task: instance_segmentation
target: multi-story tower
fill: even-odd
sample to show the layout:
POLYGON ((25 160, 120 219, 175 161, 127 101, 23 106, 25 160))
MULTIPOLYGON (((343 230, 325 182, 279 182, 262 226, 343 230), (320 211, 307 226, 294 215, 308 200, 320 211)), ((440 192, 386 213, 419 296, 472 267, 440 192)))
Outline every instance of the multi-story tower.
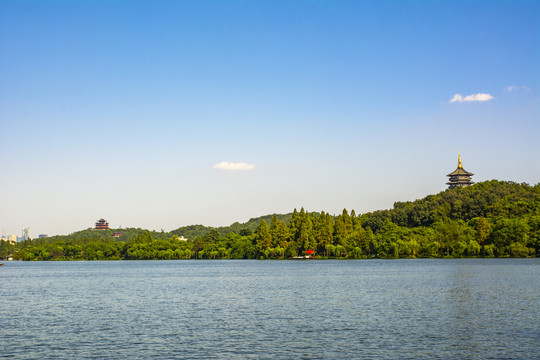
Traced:
POLYGON ((21 241, 26 241, 30 239, 29 232, 29 228, 23 228, 22 230, 22 234, 21 241))
POLYGON ((95 225, 95 229, 98 230, 109 229, 109 225, 107 221, 106 220, 102 218, 103 219, 98 220, 95 225))
POLYGON ((475 183, 470 179, 474 174, 467 171, 463 169, 461 160, 461 156, 459 153, 458 162, 458 166, 456 170, 446 176, 450 177, 449 178, 449 182, 446 184, 449 185, 449 190, 458 186, 465 187, 475 183))

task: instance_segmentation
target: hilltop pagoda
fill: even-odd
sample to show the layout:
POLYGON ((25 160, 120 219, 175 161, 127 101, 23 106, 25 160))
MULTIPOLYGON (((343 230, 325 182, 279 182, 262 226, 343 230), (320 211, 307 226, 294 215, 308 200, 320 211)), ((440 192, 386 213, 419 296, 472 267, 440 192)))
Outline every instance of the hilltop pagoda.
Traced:
POLYGON ((109 229, 109 225, 107 221, 106 220, 102 218, 103 219, 100 219, 96 222, 95 227, 96 230, 100 230, 109 229))
POLYGON ((449 185, 449 189, 457 187, 464 187, 469 186, 475 183, 470 179, 474 174, 467 171, 463 169, 461 160, 461 156, 459 153, 458 162, 458 166, 456 170, 446 176, 450 177, 449 178, 449 182, 446 184, 449 185))

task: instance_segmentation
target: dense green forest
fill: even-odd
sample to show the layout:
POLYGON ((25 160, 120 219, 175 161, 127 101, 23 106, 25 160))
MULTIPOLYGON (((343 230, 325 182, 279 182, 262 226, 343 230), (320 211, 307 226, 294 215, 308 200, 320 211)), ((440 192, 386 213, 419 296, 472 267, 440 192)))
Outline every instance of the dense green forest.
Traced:
POLYGON ((493 180, 476 184, 470 187, 450 189, 412 202, 396 202, 393 208, 357 215, 354 210, 345 210, 337 216, 322 212, 307 212, 303 209, 284 215, 269 215, 254 219, 243 224, 235 223, 228 227, 212 228, 199 225, 183 227, 170 232, 152 232, 141 229, 84 230, 67 236, 57 236, 10 245, 2 240, 0 247, 0 257, 5 258, 12 253, 15 259, 30 260, 175 259, 287 259, 313 252, 313 257, 349 259, 373 258, 490 257, 534 257, 540 255, 540 183, 534 186, 493 180), (187 237, 188 241, 180 241, 180 236, 187 237), (119 237, 112 236, 116 232, 122 232, 119 237))

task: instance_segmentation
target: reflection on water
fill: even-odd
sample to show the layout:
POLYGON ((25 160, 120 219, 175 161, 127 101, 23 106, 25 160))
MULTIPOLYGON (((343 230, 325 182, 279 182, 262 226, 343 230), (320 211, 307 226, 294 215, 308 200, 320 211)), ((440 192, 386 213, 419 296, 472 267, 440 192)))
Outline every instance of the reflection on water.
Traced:
POLYGON ((156 261, 8 263, 0 269, 0 308, 2 356, 21 358, 107 358, 250 359, 302 358, 311 359, 373 359, 435 359, 538 358, 540 353, 540 276, 539 259, 465 259, 427 260, 310 261, 156 261))

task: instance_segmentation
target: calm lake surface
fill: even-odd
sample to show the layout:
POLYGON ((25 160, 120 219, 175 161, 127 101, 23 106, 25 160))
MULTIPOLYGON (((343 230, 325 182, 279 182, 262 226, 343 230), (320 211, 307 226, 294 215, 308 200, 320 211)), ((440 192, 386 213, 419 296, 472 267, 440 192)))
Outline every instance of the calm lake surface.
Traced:
POLYGON ((0 269, 0 357, 22 359, 105 359, 109 358, 160 359, 502 359, 540 359, 540 259, 423 259, 418 260, 302 261, 175 261, 7 262, 0 269))

